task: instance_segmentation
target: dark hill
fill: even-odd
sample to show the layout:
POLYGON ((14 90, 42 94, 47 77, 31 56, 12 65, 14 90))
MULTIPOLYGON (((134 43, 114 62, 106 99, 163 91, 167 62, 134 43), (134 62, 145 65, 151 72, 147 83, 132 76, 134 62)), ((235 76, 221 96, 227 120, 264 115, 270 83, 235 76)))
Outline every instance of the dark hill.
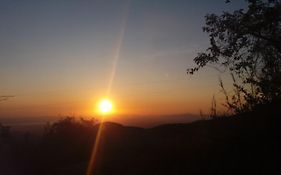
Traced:
MULTIPOLYGON (((212 174, 216 175, 221 174, 281 174, 281 125, 279 113, 274 110, 257 109, 255 112, 248 113, 238 116, 219 118, 211 120, 199 121, 188 124, 168 124, 148 129, 144 129, 135 127, 128 127, 114 123, 104 123, 102 133, 95 174, 106 175, 118 174, 123 175, 149 175, 155 174, 159 175, 204 174, 212 174)), ((70 128, 71 134, 67 134, 68 130, 48 136, 44 137, 38 144, 28 145, 20 145, 14 146, 17 157, 16 158, 21 166, 14 168, 23 169, 19 174, 85 174, 87 164, 95 139, 95 135, 98 126, 85 128, 81 127, 71 126, 70 128)))

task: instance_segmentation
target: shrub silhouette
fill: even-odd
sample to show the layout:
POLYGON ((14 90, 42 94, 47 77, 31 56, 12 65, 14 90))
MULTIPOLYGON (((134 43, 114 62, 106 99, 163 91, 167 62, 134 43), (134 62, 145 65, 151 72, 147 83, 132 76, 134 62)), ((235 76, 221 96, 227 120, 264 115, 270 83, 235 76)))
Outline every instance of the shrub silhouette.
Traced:
MULTIPOLYGON (((270 103, 281 98, 281 0, 270 0, 266 1, 256 0, 248 0, 248 8, 237 10, 231 13, 224 11, 222 15, 210 14, 206 15, 206 26, 203 27, 203 31, 209 34, 210 40, 210 47, 204 52, 200 53, 194 59, 197 66, 187 70, 187 74, 192 74, 204 67, 211 64, 221 67, 227 68, 231 74, 233 79, 234 94, 230 97, 225 93, 227 101, 226 106, 231 110, 237 113, 248 111, 253 109, 256 105, 270 103)), ((225 91, 222 82, 220 87, 225 91)))
POLYGON ((45 132, 43 136, 42 141, 35 155, 39 157, 34 159, 39 163, 38 167, 41 169, 45 167, 62 167, 65 165, 79 162, 83 160, 87 160, 89 158, 93 144, 94 144, 95 138, 97 131, 97 127, 94 125, 98 122, 94 119, 87 120, 82 118, 76 119, 73 117, 66 117, 53 124, 48 124, 45 128, 45 132))

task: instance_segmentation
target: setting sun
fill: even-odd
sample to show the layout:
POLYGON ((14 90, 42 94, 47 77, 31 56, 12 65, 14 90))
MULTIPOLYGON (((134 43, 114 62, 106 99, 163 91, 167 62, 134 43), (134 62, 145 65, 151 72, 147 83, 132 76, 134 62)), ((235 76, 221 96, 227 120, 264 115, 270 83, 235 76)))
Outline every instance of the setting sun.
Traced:
POLYGON ((99 111, 104 114, 110 113, 112 110, 112 102, 111 101, 107 99, 103 99, 99 104, 98 108, 99 106, 99 111))

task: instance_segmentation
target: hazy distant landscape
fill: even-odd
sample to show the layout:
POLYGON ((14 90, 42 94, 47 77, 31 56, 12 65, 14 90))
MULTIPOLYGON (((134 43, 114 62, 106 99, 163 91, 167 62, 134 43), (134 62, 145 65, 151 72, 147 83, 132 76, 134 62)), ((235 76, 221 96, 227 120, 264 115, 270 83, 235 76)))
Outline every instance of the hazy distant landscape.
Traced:
MULTIPOLYGON (((174 123, 188 123, 193 121, 203 119, 208 117, 206 116, 201 116, 194 114, 177 114, 171 115, 170 113, 170 115, 148 116, 143 116, 139 115, 133 116, 117 116, 118 120, 117 121, 113 119, 108 119, 109 122, 117 122, 121 123, 125 125, 135 126, 147 128, 149 127, 153 127, 161 124, 174 123)), ((56 122, 61 119, 66 117, 68 116, 59 116, 53 117, 48 116, 44 117, 16 117, 0 118, 0 122, 4 125, 10 126, 12 130, 23 129, 28 129, 29 126, 42 127, 42 128, 48 123, 52 123, 56 122)), ((94 117, 72 116, 71 117, 80 118, 91 119, 96 117, 94 117)))

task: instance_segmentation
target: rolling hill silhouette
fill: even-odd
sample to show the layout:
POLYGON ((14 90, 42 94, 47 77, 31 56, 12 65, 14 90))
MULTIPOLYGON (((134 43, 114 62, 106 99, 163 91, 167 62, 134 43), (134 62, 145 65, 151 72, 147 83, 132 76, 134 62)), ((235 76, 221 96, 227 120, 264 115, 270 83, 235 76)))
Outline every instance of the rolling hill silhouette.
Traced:
MULTIPOLYGON (((135 127, 129 127, 114 123, 107 122, 103 124, 102 134, 94 174, 120 174, 124 175, 131 174, 137 175, 142 174, 217 174, 281 174, 281 155, 281 125, 279 113, 279 104, 273 108, 260 108, 254 111, 237 116, 219 118, 210 120, 197 121, 189 124, 168 124, 146 129, 135 127)), ((19 174, 85 174, 88 162, 95 139, 96 133, 99 125, 91 126, 87 124, 79 125, 75 123, 62 125, 52 132, 50 132, 42 137, 38 141, 26 144, 22 143, 14 144, 11 149, 12 154, 15 161, 13 165, 19 174)))

